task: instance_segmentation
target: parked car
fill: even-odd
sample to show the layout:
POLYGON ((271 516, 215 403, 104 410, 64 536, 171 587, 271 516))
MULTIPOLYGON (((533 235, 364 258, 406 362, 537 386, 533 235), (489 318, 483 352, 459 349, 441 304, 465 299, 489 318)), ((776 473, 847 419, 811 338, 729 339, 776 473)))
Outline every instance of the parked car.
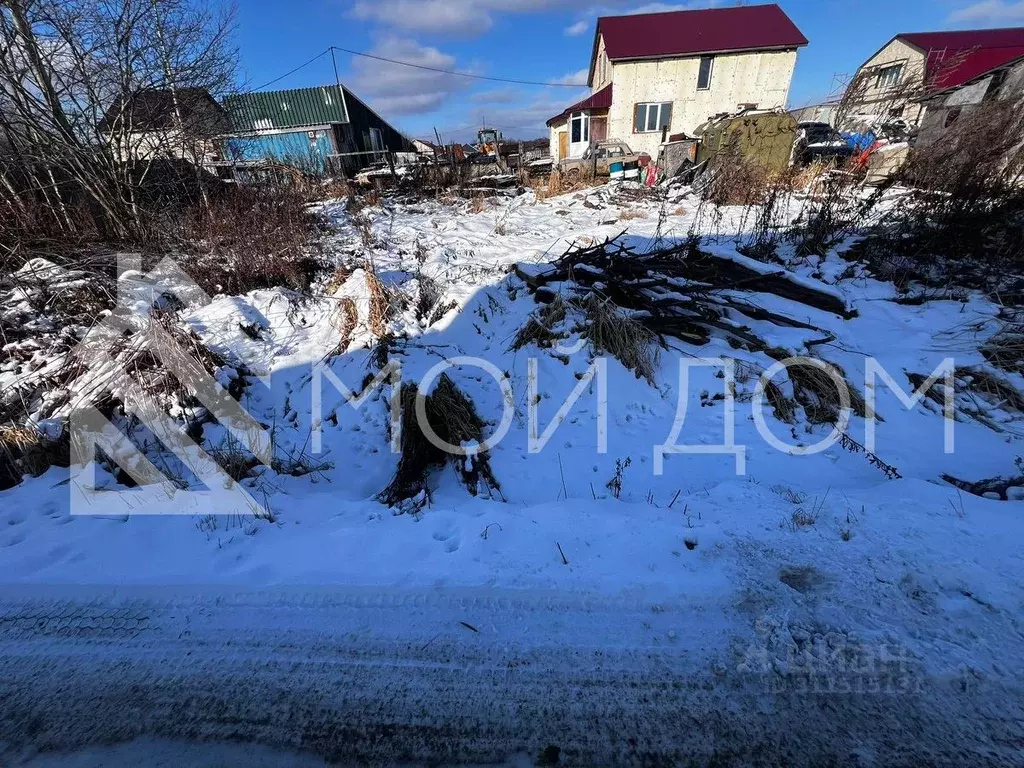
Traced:
POLYGON ((856 153, 855 149, 837 130, 827 123, 817 122, 804 122, 798 124, 796 138, 794 144, 794 158, 796 166, 801 167, 820 161, 833 161, 840 166, 856 153))
POLYGON ((625 178, 634 178, 638 176, 638 170, 641 153, 634 153, 625 142, 613 140, 598 143, 589 147, 580 158, 567 158, 560 161, 559 167, 569 180, 578 179, 586 169, 598 176, 611 176, 611 165, 622 163, 625 178))

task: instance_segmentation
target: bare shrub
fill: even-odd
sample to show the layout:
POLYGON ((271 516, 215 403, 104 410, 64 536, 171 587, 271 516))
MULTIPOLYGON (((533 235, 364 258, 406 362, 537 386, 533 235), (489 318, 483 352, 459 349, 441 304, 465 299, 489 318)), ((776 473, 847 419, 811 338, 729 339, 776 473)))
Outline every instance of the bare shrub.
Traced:
POLYGON ((858 245, 854 253, 865 257, 878 272, 903 280, 920 280, 932 285, 956 285, 1001 291, 1004 299, 1024 297, 1024 187, 1021 183, 1024 166, 1024 104, 1019 100, 995 100, 982 103, 945 128, 937 141, 919 143, 911 149, 906 164, 886 182, 890 186, 900 185, 910 189, 882 218, 875 232, 858 245))
POLYGON ((735 205, 750 206, 761 202, 764 198, 770 175, 762 166, 742 154, 737 142, 730 142, 716 156, 699 183, 702 199, 718 206, 735 205))
POLYGON ((627 457, 624 462, 622 459, 616 459, 614 476, 606 483, 606 487, 610 490, 615 499, 620 499, 622 491, 625 471, 631 464, 631 457, 627 457))
MULTIPOLYGON (((794 185, 794 170, 788 169, 784 172, 767 175, 761 199, 754 206, 754 221, 749 233, 738 246, 737 250, 742 254, 760 261, 769 261, 776 260, 778 246, 783 237, 783 228, 794 185)), ((744 219, 748 217, 749 211, 744 213, 744 219)))
POLYGON ((0 37, 5 41, 0 59, 0 138, 0 191, 6 228, 17 230, 19 237, 53 236, 73 240, 88 237, 120 242, 148 242, 168 207, 178 208, 196 191, 203 198, 201 160, 222 128, 207 109, 187 109, 196 91, 223 94, 236 80, 237 52, 230 40, 234 22, 230 10, 214 11, 204 5, 177 0, 140 4, 128 1, 40 0, 4 4, 0 19, 0 37), (167 118, 142 126, 145 111, 140 94, 168 100, 167 118), (154 178, 177 168, 179 177, 168 174, 156 200, 152 193, 154 178))
POLYGON ((878 196, 873 196, 864 199, 859 196, 856 177, 843 171, 827 170, 815 179, 810 201, 791 230, 790 237, 796 244, 798 255, 824 255, 856 230, 870 211, 878 196))
POLYGON ((168 237, 168 244, 175 245, 186 253, 178 262, 207 293, 243 293, 259 288, 286 286, 298 290, 306 290, 321 267, 314 244, 317 223, 299 192, 286 186, 252 185, 237 188, 210 201, 208 208, 195 207, 187 212, 174 236, 168 237))

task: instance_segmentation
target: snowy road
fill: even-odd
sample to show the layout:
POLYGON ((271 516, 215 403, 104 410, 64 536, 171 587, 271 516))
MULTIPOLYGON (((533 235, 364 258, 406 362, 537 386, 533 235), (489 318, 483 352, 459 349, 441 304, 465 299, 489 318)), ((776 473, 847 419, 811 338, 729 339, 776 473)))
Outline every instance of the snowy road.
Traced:
POLYGON ((768 675, 756 667, 758 632, 745 639, 716 634, 694 609, 625 597, 481 589, 167 589, 153 588, 110 589, 5 587, 0 618, 0 732, 11 754, 24 754, 25 746, 51 753, 144 737, 255 743, 348 764, 501 762, 522 754, 537 759, 549 745, 560 748, 560 765, 779 764, 806 765, 1019 765, 1024 736, 1024 690, 929 676, 896 663, 896 674, 768 675))

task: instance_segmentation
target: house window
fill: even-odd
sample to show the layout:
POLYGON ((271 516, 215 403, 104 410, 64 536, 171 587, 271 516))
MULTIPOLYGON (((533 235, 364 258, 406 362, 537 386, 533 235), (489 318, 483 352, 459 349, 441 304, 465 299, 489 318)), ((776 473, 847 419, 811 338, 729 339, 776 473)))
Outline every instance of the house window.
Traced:
POLYGON ((991 77, 990 81, 983 99, 987 100, 1000 97, 1000 91, 1007 78, 1008 71, 1004 68, 996 71, 991 77))
POLYGON ((710 89, 712 77, 714 57, 710 56, 703 56, 700 60, 697 86, 698 90, 705 90, 710 89))
POLYGON ((671 125, 672 107, 672 102, 663 103, 644 103, 635 105, 634 122, 634 133, 656 132, 671 125))
POLYGON ((572 115, 570 122, 570 139, 571 143, 580 143, 589 142, 589 113, 576 113, 572 115))
POLYGON ((369 131, 369 135, 371 147, 371 150, 377 152, 384 150, 384 143, 380 129, 372 126, 369 131))
POLYGON ((876 87, 880 89, 896 86, 900 81, 903 67, 902 63, 894 65, 886 66, 878 70, 876 82, 876 87))

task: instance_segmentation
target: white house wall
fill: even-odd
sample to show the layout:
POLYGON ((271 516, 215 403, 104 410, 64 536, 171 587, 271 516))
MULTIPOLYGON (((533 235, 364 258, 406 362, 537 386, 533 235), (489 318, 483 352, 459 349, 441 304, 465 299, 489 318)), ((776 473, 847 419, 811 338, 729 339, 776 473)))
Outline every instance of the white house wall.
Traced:
POLYGON ((639 103, 672 102, 673 106, 669 134, 684 132, 690 134, 710 117, 719 113, 736 111, 740 104, 755 104, 762 109, 785 107, 797 56, 796 50, 786 50, 715 55, 710 88, 705 90, 697 90, 700 56, 659 60, 614 62, 612 66, 613 102, 609 114, 608 139, 624 140, 634 151, 644 151, 657 158, 661 140, 661 132, 633 133, 634 106, 639 103))
POLYGON ((921 50, 899 39, 894 39, 860 67, 854 80, 855 98, 846 113, 886 116, 892 108, 904 107, 902 118, 909 123, 915 123, 919 120, 922 107, 901 97, 909 91, 916 90, 923 86, 926 56, 921 50), (879 69, 895 63, 904 63, 900 83, 893 87, 879 89, 875 72, 879 69), (857 79, 863 77, 863 85, 856 85, 857 79))
POLYGON ((593 79, 591 85, 592 92, 596 92, 600 90, 612 80, 612 64, 607 56, 603 35, 598 36, 598 47, 595 59, 593 79))

